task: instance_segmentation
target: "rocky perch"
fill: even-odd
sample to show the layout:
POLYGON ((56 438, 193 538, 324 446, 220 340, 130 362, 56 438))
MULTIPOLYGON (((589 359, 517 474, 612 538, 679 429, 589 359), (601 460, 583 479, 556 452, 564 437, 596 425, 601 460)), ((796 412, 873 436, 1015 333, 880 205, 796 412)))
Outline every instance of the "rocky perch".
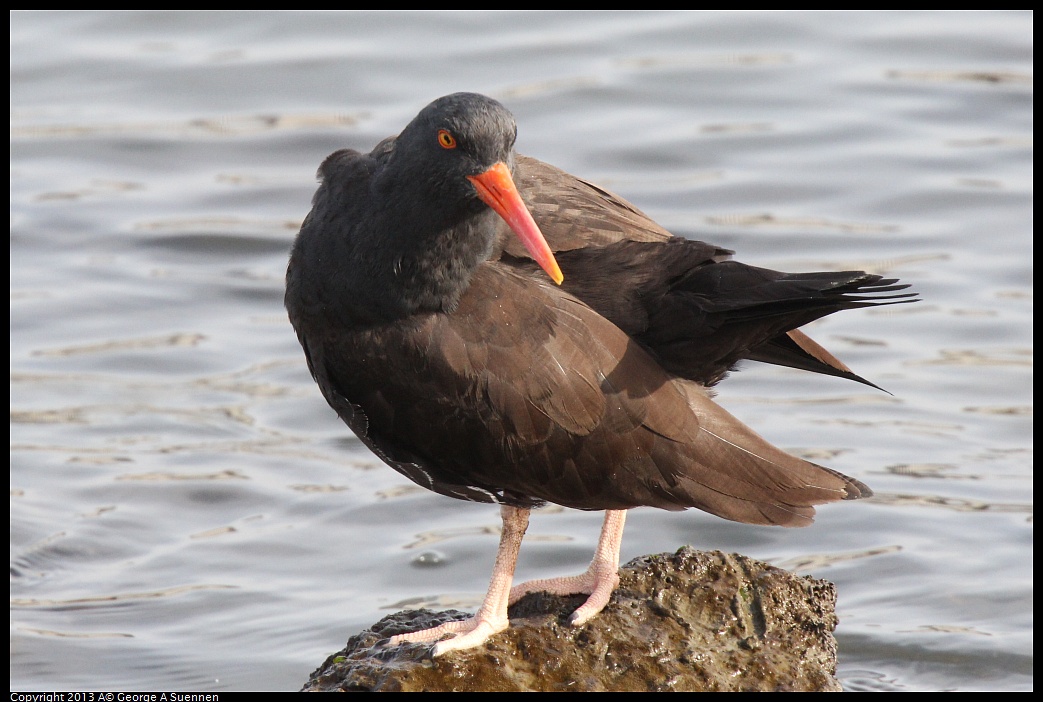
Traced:
POLYGON ((510 627, 477 648, 432 658, 430 644, 410 644, 392 648, 381 646, 390 636, 468 616, 462 612, 405 611, 390 615, 356 636, 312 674, 304 691, 840 691, 836 678, 835 585, 826 581, 801 577, 744 556, 682 549, 675 553, 639 557, 620 569, 621 584, 602 613, 578 629, 567 624, 567 616, 584 601, 585 595, 562 597, 533 592, 510 608, 510 627))

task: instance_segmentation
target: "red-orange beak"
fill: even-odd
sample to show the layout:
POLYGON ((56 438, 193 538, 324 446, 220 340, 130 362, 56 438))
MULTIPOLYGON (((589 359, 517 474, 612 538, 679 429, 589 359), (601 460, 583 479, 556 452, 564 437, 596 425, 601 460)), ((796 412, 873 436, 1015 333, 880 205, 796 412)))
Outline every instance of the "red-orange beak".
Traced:
POLYGON ((534 259, 556 284, 560 285, 563 280, 563 275, 545 238, 526 207, 514 183, 508 168, 503 162, 498 162, 482 174, 466 177, 474 184, 479 198, 502 217, 519 238, 534 259))

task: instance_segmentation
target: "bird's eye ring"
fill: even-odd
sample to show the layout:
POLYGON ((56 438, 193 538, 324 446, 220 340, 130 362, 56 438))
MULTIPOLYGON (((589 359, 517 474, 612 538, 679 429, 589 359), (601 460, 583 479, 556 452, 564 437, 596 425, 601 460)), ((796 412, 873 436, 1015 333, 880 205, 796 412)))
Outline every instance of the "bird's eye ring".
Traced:
POLYGON ((438 131, 438 141, 441 146, 446 149, 452 149, 456 148, 457 144, 456 140, 448 130, 442 129, 438 131))

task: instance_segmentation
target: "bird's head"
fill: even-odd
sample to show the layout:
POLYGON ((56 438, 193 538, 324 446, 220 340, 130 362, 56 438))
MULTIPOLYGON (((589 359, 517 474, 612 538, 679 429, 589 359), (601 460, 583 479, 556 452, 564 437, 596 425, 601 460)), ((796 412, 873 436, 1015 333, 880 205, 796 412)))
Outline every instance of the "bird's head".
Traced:
POLYGON ((396 172, 405 171, 405 176, 436 201, 429 205, 449 210, 456 208, 476 212, 485 207, 491 208, 509 225, 536 261, 556 283, 561 283, 563 276, 544 237, 521 198, 512 176, 517 128, 512 114, 498 101, 476 93, 456 93, 438 99, 426 106, 397 138, 391 158, 396 172))

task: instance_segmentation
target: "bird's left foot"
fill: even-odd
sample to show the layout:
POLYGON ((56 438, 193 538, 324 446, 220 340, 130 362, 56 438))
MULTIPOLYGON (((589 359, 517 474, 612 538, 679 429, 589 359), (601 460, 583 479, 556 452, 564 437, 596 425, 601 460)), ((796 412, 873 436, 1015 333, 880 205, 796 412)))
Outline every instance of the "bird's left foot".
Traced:
POLYGON ((588 594, 590 595, 584 604, 577 608, 569 618, 569 623, 574 626, 579 626, 587 622, 606 606, 619 583, 618 566, 613 562, 592 563, 585 573, 574 576, 535 580, 526 582, 513 587, 510 592, 509 601, 512 604, 531 592, 546 592, 557 595, 588 594))
POLYGON ((388 645, 392 646, 410 642, 428 643, 437 641, 433 649, 433 655, 438 656, 450 651, 467 649, 479 646, 493 635, 508 628, 508 601, 513 574, 519 548, 528 523, 529 509, 502 505, 501 512, 503 527, 501 533, 500 544, 485 600, 474 616, 466 619, 449 622, 429 629, 393 636, 388 645), (438 640, 447 635, 455 637, 442 641, 438 640))
POLYGON ((448 622, 429 629, 392 636, 387 645, 394 646, 404 643, 425 643, 437 641, 433 649, 433 655, 438 656, 450 651, 477 647, 482 644, 490 637, 508 627, 508 619, 479 614, 466 619, 448 622), (438 640, 447 635, 452 635, 455 637, 442 641, 438 640))

